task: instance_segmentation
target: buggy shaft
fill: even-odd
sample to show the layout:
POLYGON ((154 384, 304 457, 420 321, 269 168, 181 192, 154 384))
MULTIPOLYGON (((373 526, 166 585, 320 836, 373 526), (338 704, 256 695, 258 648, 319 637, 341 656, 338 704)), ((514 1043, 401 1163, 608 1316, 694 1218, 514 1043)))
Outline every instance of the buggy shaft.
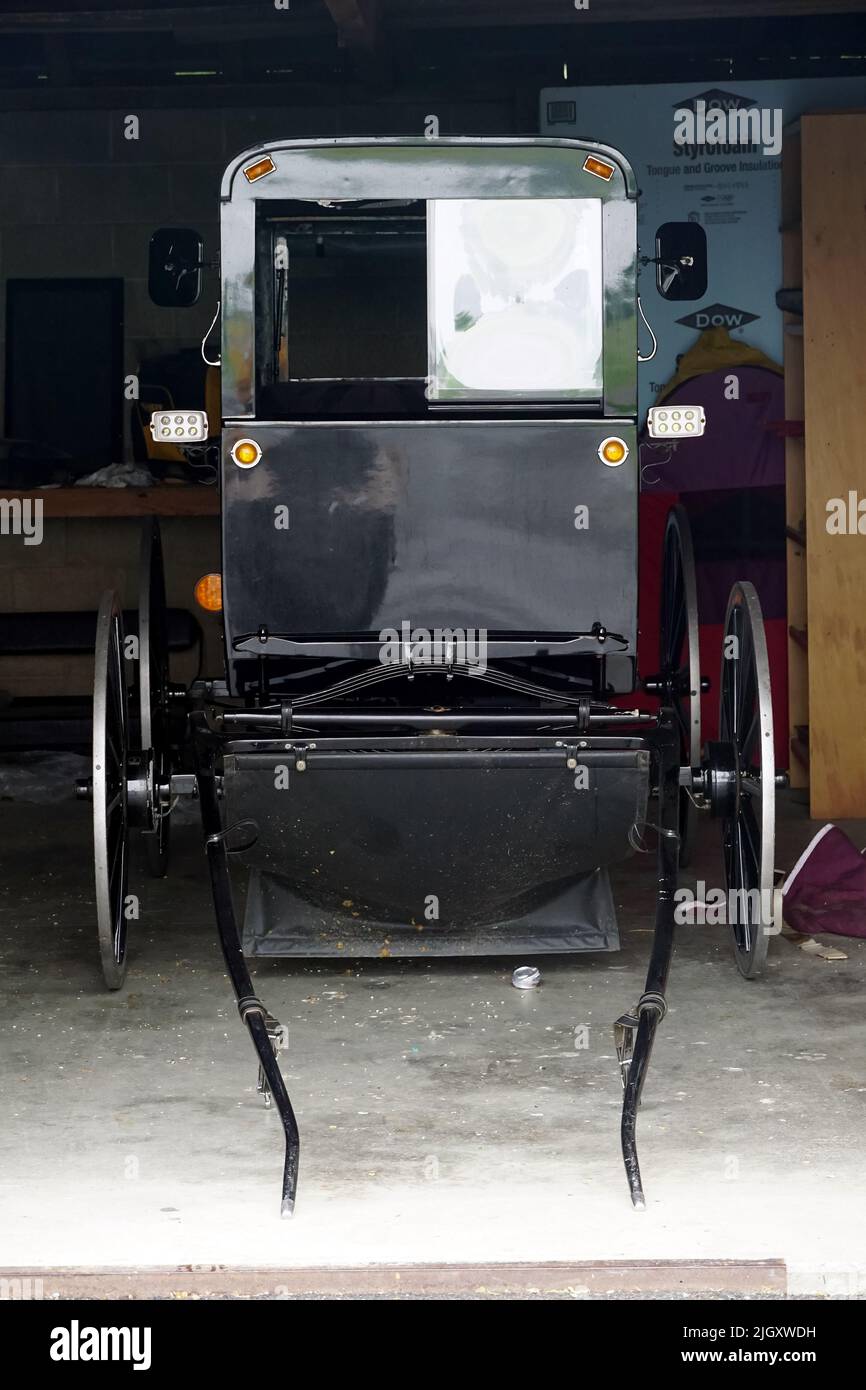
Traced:
MULTIPOLYGON (((212 748, 197 737, 195 743, 197 784, 220 943, 242 1020, 247 1027, 281 1119, 285 1138, 285 1152, 282 1188, 281 1213, 285 1218, 293 1214, 298 1181, 300 1140, 297 1122, 267 1028, 268 1011, 254 993, 251 978, 242 952, 233 903, 224 831, 222 825, 213 764, 212 748)), ((199 727, 194 719, 194 733, 199 734, 199 727)))

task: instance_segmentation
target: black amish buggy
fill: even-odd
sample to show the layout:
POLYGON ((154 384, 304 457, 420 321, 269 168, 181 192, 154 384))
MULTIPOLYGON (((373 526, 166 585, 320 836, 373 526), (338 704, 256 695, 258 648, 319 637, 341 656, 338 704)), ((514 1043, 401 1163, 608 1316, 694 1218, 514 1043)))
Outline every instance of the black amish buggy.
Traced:
MULTIPOLYGON (((775 769, 767 655, 759 602, 749 583, 734 585, 726 618, 718 740, 702 749, 695 576, 687 521, 675 508, 665 531, 658 668, 638 678, 638 266, 651 267, 657 291, 670 298, 700 298, 707 285, 703 230, 671 222, 658 229, 651 255, 638 255, 635 176, 621 153, 600 144, 552 139, 407 139, 280 141, 242 153, 227 168, 221 186, 221 420, 184 408, 154 413, 153 438, 219 459, 223 569, 200 584, 202 605, 222 612, 226 670, 183 691, 169 681, 160 536, 152 521, 143 533, 135 721, 130 720, 122 616, 115 594, 104 595, 97 630, 92 788, 99 938, 107 987, 124 981, 129 831, 142 834, 153 874, 165 874, 173 805, 183 795, 199 799, 219 935, 240 1012, 259 1056, 259 1089, 282 1116, 286 1145, 281 1211, 293 1211, 298 1173, 299 1133, 276 1056, 282 1029, 254 992, 246 959, 292 955, 395 956, 615 951, 619 944, 608 870, 639 848, 657 854, 655 928, 644 994, 614 1024, 623 1085, 622 1148, 633 1204, 644 1206, 635 1137, 636 1118, 671 961, 678 868, 700 808, 721 820, 726 886, 748 904, 732 928, 736 962, 746 978, 758 974, 767 952, 773 879, 775 769), (244 922, 235 921, 228 857, 250 872, 244 922), (659 707, 635 709, 634 696, 650 693, 659 707)), ((150 290, 158 304, 189 305, 198 298, 204 252, 196 232, 164 228, 151 239, 150 290)), ((660 441, 704 432, 703 410, 684 406, 650 411, 649 434, 660 441)))

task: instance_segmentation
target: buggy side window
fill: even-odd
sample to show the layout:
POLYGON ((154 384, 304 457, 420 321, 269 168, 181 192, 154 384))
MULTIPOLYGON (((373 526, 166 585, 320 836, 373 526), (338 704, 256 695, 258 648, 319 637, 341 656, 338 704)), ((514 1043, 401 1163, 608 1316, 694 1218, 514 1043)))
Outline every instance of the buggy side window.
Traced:
POLYGON ((416 379, 421 390, 425 373, 426 233, 424 203, 361 202, 334 204, 261 205, 259 228, 259 269, 257 277, 260 381, 318 384, 344 387, 353 382, 416 379))
POLYGON ((510 399, 519 400, 592 400, 602 396, 602 203, 596 199, 528 199, 431 200, 428 205, 428 398, 434 402, 510 399))

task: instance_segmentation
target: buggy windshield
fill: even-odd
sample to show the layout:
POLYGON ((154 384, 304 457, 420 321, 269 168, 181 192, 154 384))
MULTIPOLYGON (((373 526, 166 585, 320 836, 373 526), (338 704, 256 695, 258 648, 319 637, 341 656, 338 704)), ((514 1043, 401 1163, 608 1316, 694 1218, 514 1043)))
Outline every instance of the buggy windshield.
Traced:
POLYGON ((442 199, 428 202, 260 203, 257 233, 257 361, 261 406, 275 418, 342 415, 423 416, 431 409, 510 402, 594 402, 602 396, 602 203, 594 199, 442 199))

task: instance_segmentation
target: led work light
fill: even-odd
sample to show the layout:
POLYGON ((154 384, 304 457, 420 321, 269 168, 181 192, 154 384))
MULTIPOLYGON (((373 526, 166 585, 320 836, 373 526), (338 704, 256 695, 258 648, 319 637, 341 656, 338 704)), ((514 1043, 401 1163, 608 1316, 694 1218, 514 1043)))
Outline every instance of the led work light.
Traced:
POLYGON ((680 405, 675 407, 654 407, 649 409, 647 417, 647 425, 650 438, 679 438, 685 436, 702 436, 705 429, 706 419, 703 407, 680 405))
POLYGON ((160 443, 186 443, 207 441, 208 435, 208 420, 205 412, 196 410, 174 410, 168 411, 152 412, 150 428, 154 441, 160 443))

